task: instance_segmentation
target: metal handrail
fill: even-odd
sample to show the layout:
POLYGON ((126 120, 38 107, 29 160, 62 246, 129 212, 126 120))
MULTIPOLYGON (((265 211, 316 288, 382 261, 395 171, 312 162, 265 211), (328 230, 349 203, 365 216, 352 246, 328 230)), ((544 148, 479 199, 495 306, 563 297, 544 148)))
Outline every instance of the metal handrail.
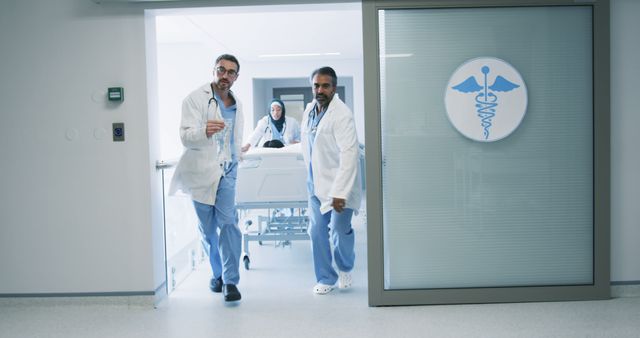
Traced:
POLYGON ((156 169, 159 170, 163 170, 172 168, 176 166, 178 161, 176 160, 157 160, 156 163, 156 169))

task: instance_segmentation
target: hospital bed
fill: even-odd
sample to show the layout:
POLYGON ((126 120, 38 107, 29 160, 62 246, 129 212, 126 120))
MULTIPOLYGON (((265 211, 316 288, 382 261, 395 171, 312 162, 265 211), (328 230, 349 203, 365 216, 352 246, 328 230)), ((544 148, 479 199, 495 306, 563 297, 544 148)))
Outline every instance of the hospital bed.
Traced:
POLYGON ((306 171, 301 150, 300 143, 282 148, 253 148, 243 155, 243 161, 239 162, 237 179, 236 204, 241 214, 248 210, 266 211, 266 215, 258 215, 256 225, 250 220, 246 221, 243 233, 243 261, 245 269, 249 269, 250 262, 249 253, 249 241, 258 241, 259 245, 264 241, 275 241, 281 243, 288 243, 292 240, 307 240, 308 217, 306 213, 307 202, 306 171))

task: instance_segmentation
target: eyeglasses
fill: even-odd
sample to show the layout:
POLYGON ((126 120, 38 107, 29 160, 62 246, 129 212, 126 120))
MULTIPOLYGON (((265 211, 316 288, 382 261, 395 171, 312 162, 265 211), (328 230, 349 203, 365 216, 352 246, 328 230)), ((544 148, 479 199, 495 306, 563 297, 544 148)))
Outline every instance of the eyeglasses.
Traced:
POLYGON ((233 77, 234 77, 238 75, 238 72, 237 71, 233 69, 229 69, 229 70, 221 66, 215 68, 216 72, 220 75, 224 75, 226 73, 228 76, 233 77))

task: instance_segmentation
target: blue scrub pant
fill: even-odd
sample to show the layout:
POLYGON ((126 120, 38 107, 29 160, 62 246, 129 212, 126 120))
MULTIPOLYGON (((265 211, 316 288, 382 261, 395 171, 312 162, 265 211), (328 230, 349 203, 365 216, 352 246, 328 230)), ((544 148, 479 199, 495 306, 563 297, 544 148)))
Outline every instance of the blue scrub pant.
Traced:
POLYGON ((208 254, 214 278, 222 277, 224 284, 239 284, 239 269, 241 250, 241 232, 238 226, 238 217, 235 205, 235 198, 237 171, 237 162, 233 162, 226 171, 218 186, 215 205, 208 205, 193 201, 196 213, 200 223, 199 227, 203 238, 203 244, 208 254))
POLYGON ((320 212, 320 200, 314 195, 310 195, 308 204, 310 212, 310 225, 308 231, 311 240, 314 268, 317 282, 329 285, 334 285, 338 278, 338 274, 332 266, 332 259, 334 259, 339 270, 345 272, 353 270, 355 258, 354 243, 354 234, 351 223, 353 213, 353 209, 346 209, 339 213, 334 210, 329 211, 323 215, 320 212), (331 249, 330 238, 333 244, 333 255, 331 249))

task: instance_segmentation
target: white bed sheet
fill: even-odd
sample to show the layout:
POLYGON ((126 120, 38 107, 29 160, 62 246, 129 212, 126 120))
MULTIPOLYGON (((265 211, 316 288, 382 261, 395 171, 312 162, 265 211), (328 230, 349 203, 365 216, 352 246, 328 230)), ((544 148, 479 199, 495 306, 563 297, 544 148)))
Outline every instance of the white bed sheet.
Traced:
POLYGON ((307 175, 301 150, 300 143, 280 148, 253 148, 243 155, 244 160, 239 163, 237 183, 236 200, 239 208, 264 208, 276 206, 282 207, 300 207, 307 204, 307 192, 306 183, 307 175))

